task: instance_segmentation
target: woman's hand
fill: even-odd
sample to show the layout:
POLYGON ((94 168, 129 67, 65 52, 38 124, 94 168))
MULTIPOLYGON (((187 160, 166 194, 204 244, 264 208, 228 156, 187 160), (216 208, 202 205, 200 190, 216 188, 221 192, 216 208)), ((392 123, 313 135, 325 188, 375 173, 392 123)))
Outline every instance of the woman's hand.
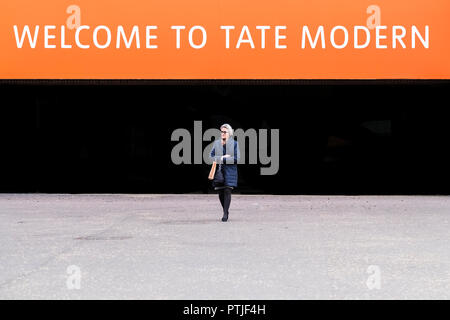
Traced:
POLYGON ((223 159, 231 157, 231 156, 227 154, 221 157, 222 162, 223 160, 223 159))

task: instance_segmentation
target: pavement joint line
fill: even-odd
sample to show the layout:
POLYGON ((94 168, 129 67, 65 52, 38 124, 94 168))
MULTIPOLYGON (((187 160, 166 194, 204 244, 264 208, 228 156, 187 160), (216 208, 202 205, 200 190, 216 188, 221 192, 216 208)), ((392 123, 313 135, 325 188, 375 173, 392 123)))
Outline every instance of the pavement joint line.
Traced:
MULTIPOLYGON (((84 245, 84 241, 74 241, 73 244, 69 245, 65 247, 59 252, 51 256, 46 260, 42 263, 41 263, 36 267, 29 271, 24 272, 12 278, 0 283, 0 290, 12 284, 16 283, 25 279, 29 276, 38 272, 51 262, 55 260, 62 255, 73 250, 75 247, 79 247, 84 245)), ((81 237, 97 237, 107 232, 113 228, 113 227, 119 223, 121 223, 129 218, 135 214, 127 214, 126 216, 114 222, 109 226, 103 230, 81 237)))

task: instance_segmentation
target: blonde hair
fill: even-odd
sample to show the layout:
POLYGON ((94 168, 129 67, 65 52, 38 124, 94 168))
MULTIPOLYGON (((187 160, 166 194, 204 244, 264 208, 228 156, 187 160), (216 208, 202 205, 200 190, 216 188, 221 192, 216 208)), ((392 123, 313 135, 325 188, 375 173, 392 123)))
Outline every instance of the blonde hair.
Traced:
POLYGON ((227 129, 230 136, 230 137, 232 136, 234 131, 233 130, 231 126, 229 124, 225 123, 224 125, 223 123, 220 127, 220 129, 225 128, 227 129))

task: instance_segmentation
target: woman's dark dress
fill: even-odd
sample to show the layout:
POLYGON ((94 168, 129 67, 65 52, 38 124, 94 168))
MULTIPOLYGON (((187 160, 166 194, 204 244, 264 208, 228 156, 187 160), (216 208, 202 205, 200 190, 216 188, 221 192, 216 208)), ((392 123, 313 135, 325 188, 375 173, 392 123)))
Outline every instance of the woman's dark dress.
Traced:
POLYGON ((224 185, 215 187, 215 190, 223 189, 228 187, 232 189, 237 186, 238 179, 237 164, 240 158, 240 154, 238 142, 230 137, 223 146, 220 140, 216 140, 210 155, 210 158, 215 161, 222 166, 223 173, 224 177, 224 185), (222 161, 220 157, 227 154, 228 154, 232 157, 226 158, 222 161))

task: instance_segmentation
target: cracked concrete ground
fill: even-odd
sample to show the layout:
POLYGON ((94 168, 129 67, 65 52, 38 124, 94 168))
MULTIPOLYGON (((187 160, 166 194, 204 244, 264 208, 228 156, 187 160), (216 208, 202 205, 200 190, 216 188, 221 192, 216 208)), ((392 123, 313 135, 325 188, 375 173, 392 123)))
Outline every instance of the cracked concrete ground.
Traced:
POLYGON ((233 195, 229 222, 220 222, 222 214, 217 195, 188 194, 184 195, 40 194, 0 194, 0 299, 278 299, 450 299, 450 197, 440 196, 307 196, 233 195))

